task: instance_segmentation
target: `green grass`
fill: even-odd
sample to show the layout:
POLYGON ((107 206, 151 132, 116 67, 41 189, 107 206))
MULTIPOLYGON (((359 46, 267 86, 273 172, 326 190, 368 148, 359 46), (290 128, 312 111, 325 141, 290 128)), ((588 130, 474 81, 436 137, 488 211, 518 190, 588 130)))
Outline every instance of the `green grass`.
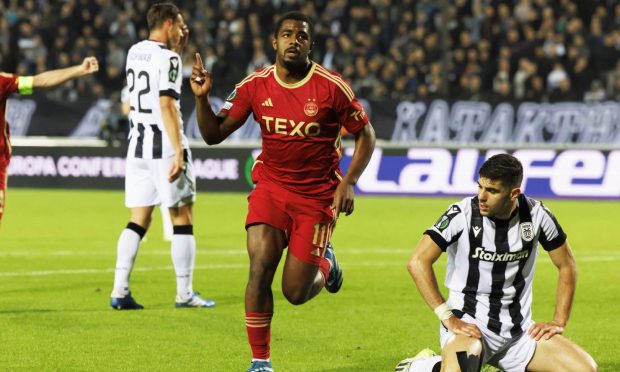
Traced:
MULTIPOLYGON (((0 235, 0 370, 75 371, 192 371, 240 371, 247 368, 250 355, 244 327, 243 296, 247 275, 244 223, 246 208, 246 195, 203 193, 198 198, 194 228, 198 245, 194 287, 218 302, 215 309, 174 309, 175 286, 168 245, 161 238, 161 226, 158 214, 139 255, 132 278, 132 292, 147 309, 136 312, 115 312, 108 307, 116 253, 116 240, 128 217, 121 192, 11 189, 0 235)), ((344 288, 336 295, 324 293, 303 306, 289 305, 280 292, 280 274, 273 286, 276 304, 272 330, 272 358, 277 371, 391 371, 399 361, 428 346, 438 351, 438 324, 433 313, 424 305, 406 269, 406 262, 422 231, 436 220, 452 199, 357 197, 355 214, 341 219, 332 239, 345 272, 344 288)), ((546 201, 567 232, 577 260, 580 275, 573 311, 566 334, 591 353, 603 371, 620 371, 620 357, 614 350, 619 344, 620 323, 616 317, 620 301, 619 244, 616 230, 620 217, 620 202, 546 201)), ((553 313, 557 272, 544 252, 540 254, 534 286, 534 318, 548 321, 553 313)), ((437 265, 439 279, 443 280, 444 256, 437 265)))

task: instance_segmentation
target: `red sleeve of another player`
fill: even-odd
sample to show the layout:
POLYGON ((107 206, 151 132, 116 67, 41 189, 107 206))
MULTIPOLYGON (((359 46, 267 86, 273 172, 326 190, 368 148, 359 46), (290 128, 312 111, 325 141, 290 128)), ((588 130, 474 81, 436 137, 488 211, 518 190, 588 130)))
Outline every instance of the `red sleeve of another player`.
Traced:
POLYGON ((0 73, 0 95, 4 97, 8 96, 9 94, 18 92, 17 76, 15 75, 0 73))
POLYGON ((229 115, 240 122, 245 122, 252 111, 250 90, 248 87, 251 83, 247 83, 236 87, 234 91, 228 96, 224 105, 219 111, 218 116, 229 115))
POLYGON ((369 120, 362 106, 356 97, 349 95, 339 88, 336 88, 334 107, 338 114, 339 121, 349 133, 355 134, 364 128, 365 125, 368 124, 369 120))

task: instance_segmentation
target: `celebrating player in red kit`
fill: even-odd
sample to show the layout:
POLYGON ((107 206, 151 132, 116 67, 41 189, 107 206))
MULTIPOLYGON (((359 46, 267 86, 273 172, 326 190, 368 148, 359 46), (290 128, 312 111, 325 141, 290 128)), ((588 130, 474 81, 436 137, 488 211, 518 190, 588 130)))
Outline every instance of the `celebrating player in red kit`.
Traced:
POLYGON ((190 84, 196 97, 197 120, 202 136, 209 145, 220 143, 243 124, 251 113, 260 125, 262 134, 262 150, 253 167, 252 178, 257 187, 249 196, 249 207, 246 223, 248 252, 250 260, 250 273, 245 295, 246 327, 253 358, 249 371, 272 371, 269 351, 270 327, 273 309, 272 281, 284 249, 288 246, 283 272, 282 291, 291 304, 302 304, 317 295, 324 286, 330 292, 338 292, 342 283, 342 272, 329 242, 339 213, 353 213, 354 186, 367 164, 374 148, 375 134, 362 107, 351 89, 341 76, 328 70, 309 59, 313 38, 312 21, 301 12, 286 13, 278 22, 272 42, 276 55, 276 64, 253 72, 239 83, 217 115, 211 110, 208 97, 213 80, 197 53, 190 84), (347 174, 342 176, 339 169, 342 125, 355 137, 355 151, 347 174))
POLYGON ((98 63, 96 57, 86 57, 81 64, 61 69, 44 72, 33 76, 19 76, 0 72, 0 178, 0 221, 2 218, 4 210, 8 171, 8 167, 11 155, 11 149, 9 131, 9 126, 5 119, 5 115, 8 96, 13 93, 18 93, 24 95, 31 94, 34 88, 47 88, 56 86, 72 79, 98 71, 98 63))

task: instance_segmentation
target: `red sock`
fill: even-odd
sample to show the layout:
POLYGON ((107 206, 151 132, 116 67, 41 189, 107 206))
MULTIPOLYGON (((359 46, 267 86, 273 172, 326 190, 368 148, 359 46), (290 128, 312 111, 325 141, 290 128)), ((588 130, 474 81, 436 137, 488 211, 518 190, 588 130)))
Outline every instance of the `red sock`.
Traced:
POLYGON ((330 261, 327 259, 323 257, 319 265, 319 269, 322 274, 324 280, 324 284, 328 284, 327 283, 329 277, 329 273, 331 266, 330 261))
POLYGON ((246 320, 246 328, 248 335, 248 340, 251 347, 253 359, 269 359, 270 355, 270 325, 273 313, 246 312, 245 316, 246 320))

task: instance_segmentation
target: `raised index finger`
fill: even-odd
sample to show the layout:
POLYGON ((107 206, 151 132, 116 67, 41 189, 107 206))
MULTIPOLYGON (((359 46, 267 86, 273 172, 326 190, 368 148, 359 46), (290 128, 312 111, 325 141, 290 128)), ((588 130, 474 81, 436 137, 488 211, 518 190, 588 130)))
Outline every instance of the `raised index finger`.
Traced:
POLYGON ((197 51, 195 54, 196 60, 196 64, 201 66, 201 68, 204 68, 204 65, 201 57, 199 53, 197 51))

